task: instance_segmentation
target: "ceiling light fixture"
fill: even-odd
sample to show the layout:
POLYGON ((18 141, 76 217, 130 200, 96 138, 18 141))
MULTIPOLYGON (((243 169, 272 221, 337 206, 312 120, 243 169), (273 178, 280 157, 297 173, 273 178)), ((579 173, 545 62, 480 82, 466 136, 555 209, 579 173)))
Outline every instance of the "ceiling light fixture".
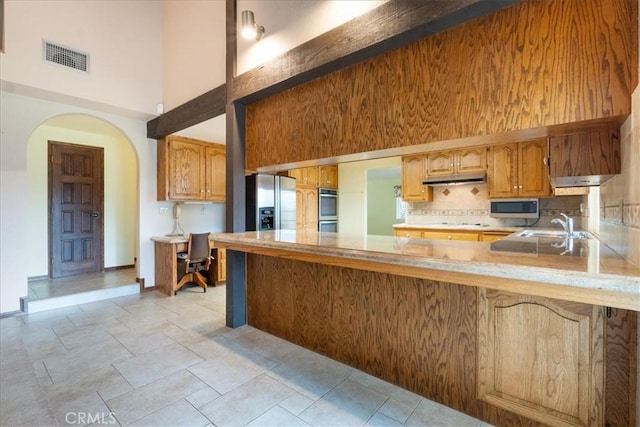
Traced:
POLYGON ((259 40, 263 38, 265 31, 264 27, 259 25, 255 23, 255 17, 253 12, 249 10, 245 10, 241 12, 241 32, 242 36, 246 39, 252 39, 259 40))

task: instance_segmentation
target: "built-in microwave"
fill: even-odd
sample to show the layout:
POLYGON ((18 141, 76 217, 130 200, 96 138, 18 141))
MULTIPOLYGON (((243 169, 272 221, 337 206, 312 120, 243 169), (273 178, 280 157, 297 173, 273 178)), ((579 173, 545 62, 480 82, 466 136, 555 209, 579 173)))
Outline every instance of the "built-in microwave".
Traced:
POLYGON ((513 218, 536 219, 539 217, 539 199, 492 199, 489 203, 489 207, 490 217, 497 218, 513 218))

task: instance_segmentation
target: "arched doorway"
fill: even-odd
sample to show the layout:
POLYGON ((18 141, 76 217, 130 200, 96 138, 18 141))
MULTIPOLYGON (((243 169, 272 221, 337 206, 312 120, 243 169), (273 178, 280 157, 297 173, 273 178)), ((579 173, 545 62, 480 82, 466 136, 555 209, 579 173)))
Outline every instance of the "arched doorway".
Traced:
POLYGON ((119 285, 135 283, 138 240, 138 161, 134 148, 127 136, 114 125, 98 117, 82 114, 66 114, 50 118, 37 127, 30 137, 27 146, 28 204, 28 224, 26 236, 29 256, 26 265, 29 282, 29 299, 33 300, 69 294, 75 294, 119 285), (103 271, 98 274, 74 276, 63 279, 51 280, 50 259, 51 255, 50 240, 49 159, 47 154, 50 141, 99 148, 104 152, 103 177, 104 182, 102 222, 104 230, 101 246, 103 271))

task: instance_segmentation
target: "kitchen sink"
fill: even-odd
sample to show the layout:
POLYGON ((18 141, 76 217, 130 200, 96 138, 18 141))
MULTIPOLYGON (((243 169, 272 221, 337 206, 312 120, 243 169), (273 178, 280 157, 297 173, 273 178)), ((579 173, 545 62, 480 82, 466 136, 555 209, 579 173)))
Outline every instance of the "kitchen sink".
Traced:
MULTIPOLYGON (((519 232, 516 236, 518 237, 541 238, 561 238, 563 239, 567 237, 567 233, 563 230, 537 230, 530 229, 519 232)), ((573 239, 578 240, 590 239, 591 237, 588 232, 580 231, 575 231, 569 237, 573 239)))

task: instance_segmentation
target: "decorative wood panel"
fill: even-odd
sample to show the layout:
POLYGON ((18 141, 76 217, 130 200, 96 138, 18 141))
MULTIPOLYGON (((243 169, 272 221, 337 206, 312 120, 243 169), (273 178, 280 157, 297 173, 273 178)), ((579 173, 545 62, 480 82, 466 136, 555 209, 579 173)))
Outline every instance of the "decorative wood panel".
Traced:
POLYGON ((638 312, 611 308, 605 321, 606 339, 606 359, 607 363, 606 392, 605 425, 612 426, 632 426, 637 425, 636 409, 635 404, 638 374, 636 360, 638 356, 635 350, 637 346, 637 320, 638 312))
POLYGON ((480 289, 478 299, 478 398, 549 425, 577 425, 581 426, 602 425, 604 412, 604 350, 603 307, 598 307, 480 289))
POLYGON ((512 131, 555 126, 570 123, 629 115, 630 98, 637 81, 637 2, 625 0, 562 1, 530 0, 498 11, 494 13, 272 96, 249 105, 247 110, 246 165, 248 169, 266 166, 470 137, 486 136, 512 131))

